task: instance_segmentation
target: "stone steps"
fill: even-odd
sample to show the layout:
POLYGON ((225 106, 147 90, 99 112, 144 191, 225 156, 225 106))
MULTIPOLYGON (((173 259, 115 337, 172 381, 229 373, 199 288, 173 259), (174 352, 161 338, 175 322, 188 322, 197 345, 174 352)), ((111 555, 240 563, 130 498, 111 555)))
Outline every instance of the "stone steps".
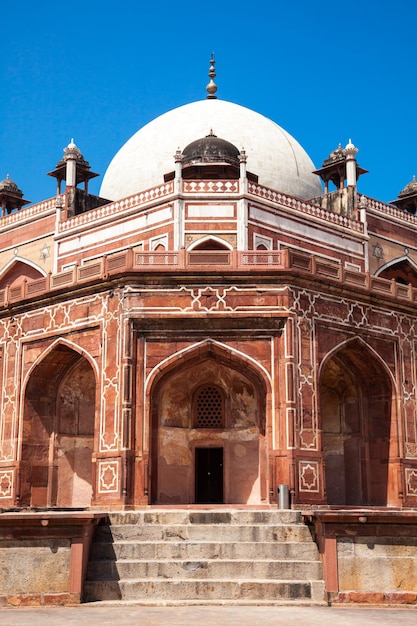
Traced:
POLYGON ((153 560, 200 559, 204 558, 211 559, 264 559, 283 560, 290 559, 315 560, 317 556, 317 547, 312 541, 298 542, 294 541, 288 542, 206 542, 202 541, 194 542, 189 541, 180 543, 171 541, 160 542, 154 541, 126 541, 120 540, 114 543, 107 542, 93 543, 91 550, 91 557, 92 561, 105 560, 134 560, 138 559, 153 560))
POLYGON ((267 599, 272 600, 283 600, 295 602, 298 600, 309 601, 312 605, 317 598, 323 599, 323 586, 318 582, 285 580, 275 581, 259 579, 255 581, 251 580, 185 579, 168 580, 152 579, 136 579, 134 580, 106 581, 96 581, 94 585, 94 597, 91 596, 91 587, 87 582, 87 592, 83 598, 87 602, 97 601, 97 596, 106 600, 123 600, 140 602, 144 599, 151 600, 156 604, 162 603, 167 600, 191 599, 203 603, 207 600, 229 600, 254 601, 267 599))
POLYGON ((116 525, 112 524, 111 529, 100 529, 102 541, 106 541, 106 533, 111 533, 113 540, 160 541, 171 541, 176 542, 181 541, 214 541, 219 540, 227 542, 265 542, 310 541, 311 537, 308 529, 305 525, 288 524, 274 525, 261 524, 251 525, 247 524, 243 525, 233 524, 228 525, 210 524, 200 525, 172 524, 116 525), (221 525, 221 535, 218 534, 221 525))
POLYGON ((298 512, 273 510, 147 510, 135 512, 110 513, 108 522, 97 527, 91 551, 84 591, 84 602, 132 602, 156 605, 218 603, 229 604, 324 603, 324 587, 321 564, 316 546, 298 512))
POLYGON ((158 578, 186 579, 191 578, 211 579, 215 578, 225 580, 229 579, 233 571, 235 577, 242 578, 281 579, 303 579, 301 578, 315 579, 321 576, 321 565, 316 561, 300 561, 288 560, 284 561, 262 560, 225 560, 158 560, 154 561, 138 560, 105 561, 94 567, 92 572, 90 568, 89 576, 96 580, 127 579, 158 578))
MULTIPOLYGON (((218 598, 214 599, 203 598, 205 600, 197 599, 164 599, 159 597, 155 599, 149 598, 145 598, 129 600, 119 598, 115 600, 100 600, 100 606, 134 606, 163 607, 206 606, 292 606, 315 606, 319 605, 323 606, 327 603, 313 601, 309 598, 306 599, 298 598, 296 602, 285 598, 281 599, 277 598, 273 599, 258 599, 255 601, 250 599, 228 598, 224 600, 218 598)), ((98 601, 94 600, 90 602, 85 600, 84 604, 94 605, 98 601)))
POLYGON ((150 510, 114 512, 110 513, 112 525, 120 524, 125 525, 164 524, 184 524, 188 525, 199 524, 248 524, 252 525, 257 524, 291 524, 300 523, 302 518, 300 512, 291 510, 274 509, 256 510, 245 509, 239 510, 212 510, 178 509, 154 509, 150 510))

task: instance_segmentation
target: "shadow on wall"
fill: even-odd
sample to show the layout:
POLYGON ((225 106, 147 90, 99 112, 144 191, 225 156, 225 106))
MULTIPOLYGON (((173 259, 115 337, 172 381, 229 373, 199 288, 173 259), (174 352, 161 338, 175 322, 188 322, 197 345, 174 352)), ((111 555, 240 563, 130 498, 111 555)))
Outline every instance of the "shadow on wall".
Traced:
POLYGON ((120 600, 122 595, 119 583, 121 577, 118 570, 117 561, 118 558, 135 558, 134 554, 127 554, 126 551, 130 550, 134 552, 135 544, 119 544, 116 550, 111 522, 109 518, 105 518, 96 526, 90 550, 90 556, 82 596, 82 602, 109 601, 120 600))

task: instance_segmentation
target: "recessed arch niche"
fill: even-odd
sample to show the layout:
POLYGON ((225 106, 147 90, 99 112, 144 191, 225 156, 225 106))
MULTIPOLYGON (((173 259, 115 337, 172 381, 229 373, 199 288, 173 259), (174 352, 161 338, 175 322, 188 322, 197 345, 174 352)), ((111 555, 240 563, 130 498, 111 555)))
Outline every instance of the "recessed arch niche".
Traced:
POLYGON ((78 352, 65 344, 59 344, 46 355, 31 372, 26 387, 24 402, 21 462, 20 503, 23 506, 33 506, 67 508, 90 507, 93 494, 92 459, 96 405, 96 380, 93 368, 87 359, 78 352))
POLYGON ((392 382, 384 366, 377 356, 362 341, 354 340, 344 345, 326 360, 321 370, 320 381, 320 397, 322 444, 325 461, 325 477, 327 504, 352 506, 371 505, 386 505, 388 501, 392 394, 392 382))
POLYGON ((0 289, 5 289, 7 285, 10 288, 20 285, 25 281, 29 281, 36 280, 45 276, 45 273, 43 273, 32 264, 26 262, 20 259, 14 259, 7 267, 0 276, 0 289))
POLYGON ((410 284, 412 287, 417 288, 417 265, 407 257, 403 257, 388 264, 382 268, 377 272, 377 276, 389 280, 394 280, 399 283, 406 285, 410 284))
POLYGON ((199 251, 217 251, 215 250, 223 251, 232 249, 226 242, 218 237, 212 237, 208 236, 201 239, 196 242, 188 248, 188 251, 198 252, 199 251))
POLYGON ((167 369, 153 385, 151 393, 152 435, 150 454, 152 458, 151 501, 156 504, 223 503, 255 504, 265 501, 267 492, 265 467, 267 463, 265 436, 265 422, 266 388, 261 378, 244 363, 211 349, 201 349, 187 359, 181 358, 178 364, 167 369), (208 473, 212 471, 221 472, 221 488, 206 500, 198 492, 199 477, 198 458, 209 458, 205 463, 221 463, 223 468, 204 466, 208 473), (202 420, 195 415, 202 397, 204 406, 204 416, 202 420))

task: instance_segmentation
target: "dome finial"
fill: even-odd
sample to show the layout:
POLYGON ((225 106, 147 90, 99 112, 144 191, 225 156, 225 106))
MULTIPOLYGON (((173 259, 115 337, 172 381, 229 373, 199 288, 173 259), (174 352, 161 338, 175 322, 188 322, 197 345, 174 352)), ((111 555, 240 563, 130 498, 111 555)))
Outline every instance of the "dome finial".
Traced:
POLYGON ((210 81, 206 87, 207 93, 208 91, 207 99, 216 99, 217 86, 214 82, 214 78, 216 77, 214 51, 211 56, 209 73, 208 75, 210 79, 210 81))

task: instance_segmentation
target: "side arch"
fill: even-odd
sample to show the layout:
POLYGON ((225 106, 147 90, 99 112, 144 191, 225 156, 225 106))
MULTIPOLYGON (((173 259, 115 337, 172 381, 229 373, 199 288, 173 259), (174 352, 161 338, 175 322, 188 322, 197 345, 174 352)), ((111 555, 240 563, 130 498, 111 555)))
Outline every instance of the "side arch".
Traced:
POLYGON ((76 508, 90 506, 93 498, 93 468, 92 459, 98 400, 96 370, 81 348, 69 342, 59 339, 43 352, 31 367, 25 379, 23 394, 21 430, 19 505, 24 506, 35 506, 51 508, 76 508))
POLYGON ((391 449, 396 438, 392 438, 395 410, 395 388, 392 374, 376 351, 360 338, 354 338, 338 345, 323 360, 319 370, 320 424, 322 436, 322 449, 325 461, 325 477, 327 504, 355 506, 370 505, 387 505, 394 490, 390 484, 394 472, 390 470, 391 459, 398 455, 398 450, 391 449))
POLYGON ((30 281, 45 277, 47 273, 41 267, 34 263, 20 257, 14 257, 0 270, 0 289, 5 289, 7 286, 10 287, 16 286, 22 284, 24 280, 30 281))
POLYGON ((39 265, 28 259, 16 255, 6 263, 0 271, 0 281, 3 280, 4 276, 9 273, 12 268, 16 265, 19 265, 26 268, 31 268, 35 271, 41 276, 46 276, 47 272, 39 265))
POLYGON ((407 255, 403 255, 386 263, 379 268, 375 274, 377 276, 391 280, 393 279, 402 284, 410 284, 415 288, 417 288, 417 263, 407 255))
POLYGON ((94 358, 76 343, 61 337, 59 337, 38 356, 26 374, 22 388, 24 394, 27 383, 32 371, 53 351, 61 347, 63 348, 67 348, 87 360, 94 371, 97 378, 98 375, 98 367, 94 358))
POLYGON ((192 243, 187 249, 187 251, 198 250, 233 250, 233 246, 228 242, 226 240, 219 237, 211 234, 200 238, 192 243))
POLYGON ((396 381, 393 373, 387 365, 383 358, 378 353, 375 349, 360 336, 356 336, 341 342, 327 353, 322 360, 319 366, 319 379, 323 368, 326 365, 327 361, 337 354, 340 350, 347 349, 351 346, 355 347, 357 343, 359 351, 368 351, 379 364, 389 378, 393 387, 394 392, 396 392, 396 381))

